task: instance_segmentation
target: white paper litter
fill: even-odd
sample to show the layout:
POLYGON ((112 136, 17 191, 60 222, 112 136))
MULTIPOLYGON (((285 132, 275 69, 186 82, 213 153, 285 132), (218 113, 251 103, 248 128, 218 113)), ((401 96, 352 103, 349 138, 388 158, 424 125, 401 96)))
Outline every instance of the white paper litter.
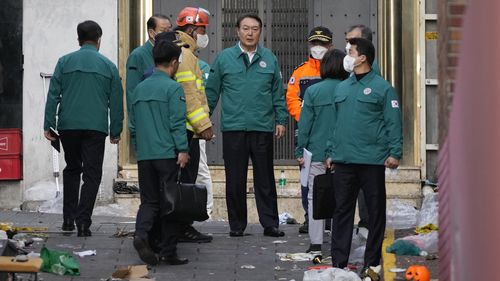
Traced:
POLYGON ((96 250, 85 250, 87 251, 75 252, 74 250, 73 254, 77 255, 81 258, 85 257, 86 256, 95 256, 96 254, 96 250))
POLYGON ((277 254, 281 261, 312 261, 316 255, 315 254, 307 253, 277 253, 277 254))

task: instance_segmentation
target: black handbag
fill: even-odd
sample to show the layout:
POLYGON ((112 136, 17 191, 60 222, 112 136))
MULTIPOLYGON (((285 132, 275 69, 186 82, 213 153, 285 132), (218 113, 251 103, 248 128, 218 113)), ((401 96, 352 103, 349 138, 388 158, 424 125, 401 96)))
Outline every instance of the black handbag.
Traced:
POLYGON ((313 218, 317 220, 322 219, 329 219, 333 218, 333 213, 335 208, 334 185, 333 176, 334 178, 334 170, 333 172, 329 169, 325 172, 327 173, 315 176, 313 184, 313 218))
POLYGON ((206 207, 207 205, 207 191, 205 185, 183 183, 180 181, 181 169, 179 169, 176 182, 162 182, 160 187, 161 193, 163 197, 161 201, 161 215, 163 216, 168 215, 176 219, 184 221, 204 221, 209 218, 206 207))

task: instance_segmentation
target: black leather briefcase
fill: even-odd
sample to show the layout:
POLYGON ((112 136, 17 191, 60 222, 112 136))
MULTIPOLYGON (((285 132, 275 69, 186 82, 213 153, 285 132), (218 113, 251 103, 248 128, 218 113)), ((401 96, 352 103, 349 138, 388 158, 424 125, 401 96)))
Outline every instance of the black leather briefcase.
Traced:
POLYGON ((331 170, 327 170, 325 174, 315 176, 313 184, 313 218, 318 220, 321 219, 328 219, 333 218, 333 213, 335 208, 334 187, 333 180, 334 174, 331 170))
POLYGON ((162 196, 161 213, 163 216, 168 215, 182 221, 204 221, 209 218, 206 207, 207 205, 207 191, 205 185, 182 183, 180 180, 180 169, 179 171, 177 181, 168 183, 164 182, 162 183, 160 188, 162 196))

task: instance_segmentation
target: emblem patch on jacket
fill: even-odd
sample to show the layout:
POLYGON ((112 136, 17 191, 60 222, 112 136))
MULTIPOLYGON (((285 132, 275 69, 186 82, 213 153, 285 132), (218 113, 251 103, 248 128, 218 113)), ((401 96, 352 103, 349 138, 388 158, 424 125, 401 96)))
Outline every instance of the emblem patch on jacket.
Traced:
POLYGON ((266 68, 267 67, 267 63, 265 61, 261 61, 260 60, 259 65, 261 68, 266 68))

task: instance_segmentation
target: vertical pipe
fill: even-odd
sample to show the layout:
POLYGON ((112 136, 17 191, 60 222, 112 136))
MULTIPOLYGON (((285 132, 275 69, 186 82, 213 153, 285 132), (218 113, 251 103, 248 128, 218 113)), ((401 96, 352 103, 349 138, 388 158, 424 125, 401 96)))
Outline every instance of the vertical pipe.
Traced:
POLYGON ((401 31, 402 19, 401 15, 402 11, 402 5, 400 0, 379 0, 379 26, 378 28, 380 36, 379 47, 379 59, 381 66, 382 74, 393 86, 401 99, 401 69, 402 64, 401 53, 402 46, 401 41, 401 31))
POLYGON ((131 50, 140 45, 144 43, 148 38, 147 30, 146 25, 147 20, 152 16, 153 12, 153 0, 139 0, 137 1, 130 1, 130 48, 131 50))

